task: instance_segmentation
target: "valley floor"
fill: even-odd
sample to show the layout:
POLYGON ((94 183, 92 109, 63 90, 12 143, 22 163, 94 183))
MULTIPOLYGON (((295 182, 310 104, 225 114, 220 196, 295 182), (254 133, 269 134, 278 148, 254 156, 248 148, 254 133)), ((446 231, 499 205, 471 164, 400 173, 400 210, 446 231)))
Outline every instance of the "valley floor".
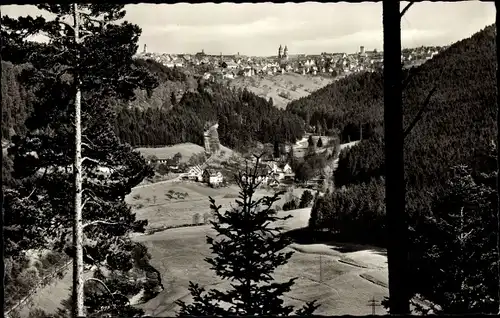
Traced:
MULTIPOLYGON (((346 250, 346 245, 326 244, 293 244, 286 250, 294 250, 295 252, 288 264, 278 269, 274 276, 276 280, 283 281, 298 276, 295 284, 285 298, 286 303, 299 307, 309 301, 316 299, 321 306, 316 313, 322 315, 364 315, 371 314, 371 307, 367 305, 370 299, 381 301, 387 294, 387 266, 384 251, 368 248, 350 247, 346 250)), ((212 236, 216 233, 208 226, 172 229, 147 236, 139 236, 134 239, 145 244, 152 256, 152 264, 161 272, 165 290, 154 299, 140 306, 145 310, 147 315, 156 316, 174 316, 179 307, 174 303, 179 299, 189 303, 192 299, 187 289, 190 280, 207 288, 223 289, 228 287, 228 283, 220 281, 203 259, 210 256, 209 247, 206 243, 206 235, 212 236)), ((306 226, 311 208, 284 212, 293 216, 284 226, 289 230, 306 226)), ((376 314, 386 314, 385 309, 377 307, 376 314)))
MULTIPOLYGON (((317 299, 321 307, 317 310, 317 314, 330 315, 341 315, 345 314, 360 315, 371 314, 371 308, 367 302, 374 297, 378 302, 387 296, 387 268, 384 250, 365 247, 332 244, 293 244, 286 250, 294 250, 295 252, 288 264, 278 269, 274 277, 279 281, 298 277, 295 285, 285 298, 286 303, 301 307, 305 302, 317 299)), ((140 306, 151 316, 174 316, 178 308, 174 302, 178 300, 191 301, 187 288, 192 281, 208 288, 226 288, 228 283, 219 281, 203 258, 210 256, 209 247, 206 243, 206 236, 216 234, 208 224, 202 226, 171 229, 150 235, 135 236, 134 240, 144 243, 148 248, 152 256, 152 265, 160 271, 165 289, 155 298, 140 306)), ((32 298, 33 308, 41 308, 50 314, 55 312, 62 300, 70 295, 71 271, 69 270, 63 279, 42 289, 32 298)), ((306 227, 309 218, 310 208, 281 212, 282 215, 290 214, 294 217, 281 224, 286 230, 291 230, 306 227)), ((26 307, 20 312, 22 317, 26 317, 30 308, 26 307)), ((385 314, 385 309, 377 307, 376 314, 385 314)))
MULTIPOLYGON (((235 185, 224 188, 214 189, 202 184, 191 182, 176 182, 167 181, 134 188, 126 200, 134 209, 138 219, 149 219, 148 230, 161 230, 151 235, 135 235, 133 239, 145 244, 152 256, 152 264, 162 275, 162 282, 165 289, 155 298, 140 306, 151 316, 174 316, 179 308, 174 304, 178 300, 191 301, 187 288, 192 281, 208 288, 227 288, 227 283, 219 281, 204 259, 210 256, 210 249, 206 242, 206 236, 216 234, 209 225, 175 228, 161 231, 162 228, 173 226, 192 225, 195 214, 203 215, 209 212, 208 196, 213 197, 226 210, 238 195, 238 189, 235 185)), ((317 244, 302 244, 294 243, 286 249, 296 251, 288 263, 275 273, 276 280, 280 281, 298 277, 292 291, 286 295, 286 302, 300 307, 306 302, 316 299, 321 306, 316 313, 326 315, 363 315, 370 314, 372 309, 367 303, 372 299, 380 302, 387 293, 387 268, 385 252, 381 249, 363 246, 350 246, 331 243, 317 244)), ((41 308, 49 314, 55 313, 61 301, 70 295, 72 271, 68 270, 63 278, 39 290, 32 298, 33 308, 41 308)), ((280 211, 281 216, 292 214, 292 218, 280 224, 287 231, 295 230, 307 227, 311 209, 308 208, 290 211, 280 211)), ((264 189, 260 189, 254 194, 257 198, 271 193, 264 189)), ((21 317, 28 316, 29 306, 25 306, 21 311, 21 317)), ((303 189, 294 189, 292 193, 297 197, 301 196, 303 189)), ((385 310, 379 306, 375 308, 377 314, 385 314, 385 310)), ((284 195, 276 204, 282 206, 287 200, 284 195)), ((354 142, 342 146, 352 146, 354 142)))

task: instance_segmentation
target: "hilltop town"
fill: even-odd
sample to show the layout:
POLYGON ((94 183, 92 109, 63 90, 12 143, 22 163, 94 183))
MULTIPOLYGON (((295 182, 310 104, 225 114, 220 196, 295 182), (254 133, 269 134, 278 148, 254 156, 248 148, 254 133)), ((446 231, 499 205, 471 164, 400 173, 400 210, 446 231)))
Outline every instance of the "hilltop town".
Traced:
MULTIPOLYGON (((375 49, 370 51, 361 46, 358 52, 352 53, 330 53, 324 52, 317 55, 296 54, 290 55, 287 46, 280 45, 276 56, 263 57, 249 56, 237 54, 233 55, 209 55, 202 51, 195 54, 174 54, 147 52, 147 45, 144 45, 143 51, 137 54, 135 58, 151 59, 170 68, 183 68, 193 71, 194 75, 200 76, 204 79, 214 81, 239 77, 250 77, 258 75, 275 75, 289 73, 316 75, 338 77, 360 72, 373 72, 383 67, 383 52, 375 49)), ((416 48, 407 48, 402 50, 401 60, 406 67, 420 64, 430 59, 447 47, 424 46, 416 48)))

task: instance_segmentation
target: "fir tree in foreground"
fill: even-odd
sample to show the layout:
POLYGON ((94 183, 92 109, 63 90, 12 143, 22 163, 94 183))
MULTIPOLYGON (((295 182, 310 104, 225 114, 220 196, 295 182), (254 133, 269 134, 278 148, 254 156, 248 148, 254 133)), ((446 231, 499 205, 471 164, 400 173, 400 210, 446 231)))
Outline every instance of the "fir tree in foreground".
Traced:
POLYGON ((124 106, 133 99, 135 89, 151 90, 157 86, 157 79, 132 63, 141 31, 137 25, 119 21, 126 15, 122 5, 102 4, 40 4, 37 9, 45 11, 50 18, 26 16, 14 19, 7 16, 2 16, 2 53, 12 56, 22 52, 28 66, 20 75, 21 84, 33 92, 32 112, 26 121, 26 133, 12 137, 12 146, 7 150, 13 161, 13 177, 18 182, 16 186, 5 191, 4 219, 6 224, 6 257, 22 255, 29 249, 47 249, 60 252, 64 251, 74 259, 74 297, 75 316, 139 316, 143 312, 131 305, 129 299, 144 291, 150 299, 162 289, 160 277, 149 264, 149 257, 144 246, 131 240, 128 235, 133 232, 143 232, 148 221, 138 220, 124 200, 134 186, 154 173, 142 156, 128 145, 123 145, 113 130, 116 108, 112 106, 112 99, 124 106), (27 37, 40 33, 48 38, 47 44, 35 45, 27 37), (84 269, 90 278, 84 279, 84 269))
MULTIPOLYGON (((280 266, 286 264, 294 252, 282 252, 290 243, 289 239, 282 234, 282 228, 274 225, 278 221, 284 221, 292 216, 278 217, 276 212, 272 207, 273 203, 279 200, 281 192, 255 200, 253 196, 260 183, 257 179, 258 171, 258 160, 253 169, 246 168, 246 175, 251 176, 244 181, 241 172, 237 177, 237 182, 240 188, 240 200, 236 200, 237 206, 226 212, 220 212, 221 206, 217 206, 214 199, 210 197, 211 206, 215 219, 212 223, 213 227, 218 233, 217 238, 207 237, 207 243, 211 245, 212 252, 215 256, 206 259, 218 276, 222 279, 231 281, 231 289, 223 291, 213 289, 207 292, 197 284, 190 282, 189 290, 194 299, 193 304, 187 304, 181 300, 176 303, 181 306, 179 316, 200 316, 215 315, 220 316, 235 315, 240 316, 265 315, 288 316, 295 310, 292 306, 285 306, 282 298, 284 294, 290 291, 296 278, 283 283, 275 282, 272 274, 280 266)), ((296 315, 311 315, 318 306, 313 301, 296 311, 296 315)))

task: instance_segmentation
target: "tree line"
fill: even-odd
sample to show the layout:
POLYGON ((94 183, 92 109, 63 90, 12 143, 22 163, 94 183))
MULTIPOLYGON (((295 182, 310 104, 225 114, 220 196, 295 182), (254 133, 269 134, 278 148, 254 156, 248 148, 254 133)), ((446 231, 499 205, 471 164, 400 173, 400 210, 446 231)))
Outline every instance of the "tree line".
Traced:
POLYGON ((192 92, 188 91, 182 97, 171 109, 157 108, 142 109, 138 108, 121 108, 116 119, 115 129, 121 140, 135 146, 163 146, 186 142, 192 142, 203 146, 203 133, 206 122, 219 122, 218 134, 221 144, 228 147, 243 150, 258 142, 267 143, 276 141, 281 143, 293 142, 302 137, 304 130, 302 119, 295 115, 275 108, 267 101, 246 90, 234 90, 217 83, 209 83, 198 87, 198 91, 192 92))

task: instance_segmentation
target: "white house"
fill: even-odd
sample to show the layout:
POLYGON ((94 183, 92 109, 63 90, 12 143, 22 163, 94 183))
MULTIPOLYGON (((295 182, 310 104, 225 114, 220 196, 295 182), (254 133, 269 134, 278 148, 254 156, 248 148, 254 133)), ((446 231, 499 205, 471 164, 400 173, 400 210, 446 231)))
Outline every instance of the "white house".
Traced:
POLYGON ((234 61, 230 61, 228 62, 227 63, 227 68, 230 69, 234 69, 238 68, 238 63, 237 65, 234 61))
POLYGON ((231 72, 223 74, 223 78, 226 79, 233 79, 235 78, 235 74, 231 72))
MULTIPOLYGON (((273 179, 272 176, 272 172, 269 168, 268 166, 264 165, 259 169, 258 174, 256 178, 256 181, 261 183, 261 185, 265 185, 269 183, 269 181, 273 179)), ((247 176, 245 172, 243 175, 242 173, 242 180, 245 181, 246 181, 247 176)))
POLYGON ((293 171, 290 165, 288 163, 284 165, 282 169, 284 173, 288 174, 293 173, 293 171))
POLYGON ((247 76, 248 77, 253 75, 253 70, 252 68, 248 66, 249 67, 245 67, 243 72, 244 76, 247 76))
POLYGON ((203 182, 204 182, 212 186, 219 186, 223 181, 223 177, 221 172, 220 171, 216 171, 212 169, 205 169, 203 172, 202 176, 203 182))

